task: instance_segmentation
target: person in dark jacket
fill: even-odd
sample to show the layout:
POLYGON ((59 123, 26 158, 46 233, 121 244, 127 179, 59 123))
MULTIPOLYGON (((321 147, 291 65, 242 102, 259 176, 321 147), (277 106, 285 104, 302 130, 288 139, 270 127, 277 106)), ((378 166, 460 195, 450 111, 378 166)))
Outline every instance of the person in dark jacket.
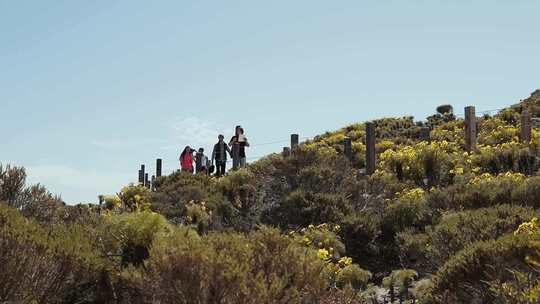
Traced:
POLYGON ((224 141, 224 136, 220 134, 218 137, 218 142, 214 146, 212 154, 212 166, 215 160, 216 172, 215 176, 219 177, 225 174, 226 165, 227 159, 227 152, 230 156, 231 150, 224 141))

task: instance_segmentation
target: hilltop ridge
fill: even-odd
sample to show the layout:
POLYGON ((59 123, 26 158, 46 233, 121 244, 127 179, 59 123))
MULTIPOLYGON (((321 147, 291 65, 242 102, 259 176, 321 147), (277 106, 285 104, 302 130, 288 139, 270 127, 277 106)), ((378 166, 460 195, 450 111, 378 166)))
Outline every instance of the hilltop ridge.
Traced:
POLYGON ((377 169, 368 177, 358 169, 365 167, 365 123, 356 123, 315 137, 302 143, 290 153, 271 154, 223 178, 179 172, 158 178, 153 191, 140 185, 128 185, 115 194, 103 196, 102 205, 67 206, 41 187, 25 186, 23 168, 0 168, 0 241, 9 245, 0 247, 0 257, 13 257, 0 278, 0 286, 17 286, 15 296, 0 289, 0 300, 18 300, 22 294, 39 300, 39 290, 50 290, 47 296, 59 303, 85 298, 87 303, 150 303, 154 301, 188 303, 194 299, 201 303, 262 303, 397 303, 529 303, 540 300, 540 228, 536 225, 540 206, 540 129, 533 127, 531 141, 519 140, 520 114, 524 108, 539 116, 540 94, 538 90, 524 100, 492 114, 486 113, 478 118, 478 149, 470 153, 465 148, 463 119, 452 114, 435 114, 422 121, 407 117, 377 119, 377 169), (37 290, 12 283, 26 279, 19 270, 45 269, 38 273, 37 290), (351 163, 343 154, 344 137, 352 138, 354 156, 351 163), (421 127, 430 127, 430 141, 420 139, 421 127), (15 254, 25 247, 30 257, 21 257, 15 254), (43 259, 38 259, 40 247, 47 249, 43 259), (58 279, 51 288, 51 273, 58 279))

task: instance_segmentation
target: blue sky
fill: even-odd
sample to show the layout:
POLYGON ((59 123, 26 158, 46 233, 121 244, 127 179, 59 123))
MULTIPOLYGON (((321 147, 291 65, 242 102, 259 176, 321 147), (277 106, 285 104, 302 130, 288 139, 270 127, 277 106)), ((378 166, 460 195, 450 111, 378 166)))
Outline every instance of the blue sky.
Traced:
POLYGON ((123 185, 136 180, 139 165, 146 162, 152 171, 156 157, 163 157, 166 174, 176 168, 179 149, 187 144, 209 148, 220 131, 230 137, 234 125, 242 123, 253 146, 247 156, 258 156, 281 150, 290 133, 297 132, 303 137, 338 128, 348 123, 386 116, 413 115, 419 119, 426 117, 441 103, 452 103, 459 113, 464 105, 476 105, 477 111, 502 107, 527 96, 540 85, 540 42, 538 16, 540 2, 536 1, 252 1, 50 1, 0 0, 0 127, 2 131, 0 162, 26 166, 30 182, 40 182, 70 203, 95 201, 98 194, 115 193, 123 185), (283 140, 282 144, 256 145, 283 140))

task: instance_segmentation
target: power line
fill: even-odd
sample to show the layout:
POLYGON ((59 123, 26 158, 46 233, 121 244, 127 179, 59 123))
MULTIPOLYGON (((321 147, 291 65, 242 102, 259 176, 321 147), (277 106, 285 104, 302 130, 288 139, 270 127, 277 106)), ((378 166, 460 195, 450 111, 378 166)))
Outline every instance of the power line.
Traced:
MULTIPOLYGON (((494 112, 499 112, 505 109, 506 108, 502 108, 498 109, 494 109, 481 111, 476 111, 476 114, 490 114, 494 112)), ((464 117, 464 114, 454 114, 454 116, 459 117, 464 117)))
POLYGON ((281 143, 287 143, 290 141, 286 140, 281 140, 279 141, 275 141, 263 143, 253 144, 255 145, 250 145, 250 147, 256 147, 269 145, 281 143))

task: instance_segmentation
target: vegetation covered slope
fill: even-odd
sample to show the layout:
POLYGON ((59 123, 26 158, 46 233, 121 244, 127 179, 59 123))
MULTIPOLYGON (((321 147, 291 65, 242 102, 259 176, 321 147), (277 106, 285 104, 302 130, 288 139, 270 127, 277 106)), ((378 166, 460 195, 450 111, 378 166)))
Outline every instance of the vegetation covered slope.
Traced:
POLYGON ((425 121, 415 122, 412 117, 376 120, 378 163, 376 173, 368 177, 358 173, 364 165, 364 123, 354 124, 333 132, 328 132, 302 144, 290 155, 273 154, 223 178, 177 173, 157 179, 155 192, 137 185, 127 185, 116 194, 102 197, 103 205, 67 206, 40 186, 25 186, 23 168, 0 168, 0 237, 0 286, 0 301, 18 301, 46 303, 537 303, 540 295, 539 267, 540 233, 536 220, 540 209, 540 131, 534 127, 531 142, 518 141, 520 114, 524 108, 540 116, 540 90, 527 99, 492 116, 485 115, 479 119, 478 150, 470 154, 464 150, 463 121, 451 114, 433 115, 425 121), (342 154, 344 136, 352 137, 354 157, 352 164, 342 154), (431 128, 431 141, 420 141, 420 129, 423 125, 431 128))

